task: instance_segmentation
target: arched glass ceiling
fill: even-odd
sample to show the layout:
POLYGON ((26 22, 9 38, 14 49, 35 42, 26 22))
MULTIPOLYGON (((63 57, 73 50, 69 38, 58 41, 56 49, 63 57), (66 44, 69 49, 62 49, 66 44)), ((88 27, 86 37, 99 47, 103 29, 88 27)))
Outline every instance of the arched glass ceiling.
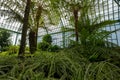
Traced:
POLYGON ((0 3, 0 28, 8 30, 12 32, 19 33, 21 33, 21 27, 22 25, 17 18, 16 19, 14 15, 16 15, 18 17, 23 17, 24 9, 25 4, 23 4, 21 0, 1 0, 0 3), (21 8, 21 11, 18 9, 21 8))
POLYGON ((20 27, 22 27, 20 23, 19 22, 7 21, 6 21, 4 17, 1 17, 0 22, 0 28, 3 29, 13 32, 17 33, 21 33, 20 29, 19 31, 20 27))

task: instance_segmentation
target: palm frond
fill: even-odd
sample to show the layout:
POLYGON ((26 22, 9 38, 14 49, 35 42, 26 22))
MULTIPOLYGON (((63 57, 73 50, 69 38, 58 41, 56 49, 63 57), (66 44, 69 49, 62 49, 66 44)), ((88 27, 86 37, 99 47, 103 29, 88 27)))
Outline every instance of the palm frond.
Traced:
POLYGON ((116 20, 105 20, 107 21, 103 21, 99 23, 95 24, 94 23, 91 27, 93 31, 98 30, 98 29, 106 27, 108 25, 109 25, 113 24, 117 22, 116 20))

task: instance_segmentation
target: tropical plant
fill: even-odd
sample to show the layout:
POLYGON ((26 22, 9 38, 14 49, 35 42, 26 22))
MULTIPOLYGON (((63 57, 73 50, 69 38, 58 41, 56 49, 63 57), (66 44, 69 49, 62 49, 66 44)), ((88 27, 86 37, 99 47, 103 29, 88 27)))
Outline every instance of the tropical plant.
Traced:
POLYGON ((50 34, 47 34, 43 36, 42 41, 45 42, 49 43, 51 46, 52 40, 52 38, 50 34))
POLYGON ((48 51, 51 52, 58 52, 60 49, 61 48, 57 45, 51 45, 48 47, 48 51))
POLYGON ((28 26, 28 21, 30 9, 31 0, 18 0, 17 1, 15 0, 16 1, 12 0, 7 1, 9 0, 3 0, 5 1, 1 1, 1 5, 2 9, 0 12, 4 15, 8 17, 7 19, 10 20, 10 19, 15 21, 16 20, 21 23, 23 24, 22 30, 21 43, 20 42, 19 56, 23 55, 25 51, 26 39, 27 32, 28 26))
POLYGON ((49 43, 45 42, 39 42, 38 45, 38 49, 42 50, 43 51, 47 51, 50 45, 49 43))
POLYGON ((43 42, 39 42, 38 45, 38 49, 41 49, 43 51, 56 52, 58 52, 60 49, 60 47, 56 45, 52 45, 51 42, 52 44, 52 38, 50 34, 47 34, 43 36, 42 41, 43 42))
POLYGON ((20 46, 15 46, 11 45, 13 46, 9 46, 8 50, 7 50, 9 54, 9 55, 16 54, 18 53, 19 47, 20 46))
MULTIPOLYGON (((85 44, 90 41, 90 42, 93 46, 97 44, 97 40, 98 41, 102 43, 105 42, 105 38, 106 39, 111 36, 109 36, 109 35, 119 30, 119 29, 111 31, 103 30, 107 25, 111 25, 117 22, 118 21, 113 20, 109 20, 98 22, 100 19, 100 17, 99 17, 92 19, 87 15, 83 16, 85 15, 81 16, 80 20, 81 19, 80 21, 79 19, 79 27, 78 31, 79 29, 80 42, 81 44, 85 44)), ((84 12, 83 14, 85 14, 84 12)))
POLYGON ((5 30, 0 30, 0 51, 6 51, 7 49, 11 44, 10 36, 11 36, 10 32, 9 32, 5 30))
MULTIPOLYGON (((85 57, 90 60, 89 61, 93 62, 97 62, 106 61, 108 59, 113 63, 115 63, 117 59, 118 60, 120 59, 120 55, 119 52, 118 52, 112 47, 119 47, 118 45, 108 41, 107 40, 110 36, 113 33, 120 30, 120 29, 115 30, 111 31, 105 30, 104 28, 108 27, 109 24, 109 27, 113 27, 111 25, 119 21, 111 20, 100 21, 102 17, 100 16, 99 16, 95 18, 91 17, 91 16, 88 12, 89 8, 88 11, 86 8, 82 8, 81 11, 80 16, 78 16, 78 31, 79 41, 77 44, 73 39, 73 41, 72 45, 70 41, 70 47, 75 48, 75 51, 72 53, 79 54, 83 54, 81 55, 85 57), (117 56, 115 60, 115 57, 113 60, 112 58, 114 57, 117 56)), ((69 28, 69 30, 67 27, 68 31, 74 30, 72 29, 74 28, 69 28)), ((70 20, 73 22, 74 24, 74 20, 70 20)), ((119 63, 120 62, 117 62, 117 66, 119 63)), ((72 36, 75 34, 71 35, 72 36)))
POLYGON ((82 52, 84 53, 83 56, 88 58, 89 60, 94 62, 95 61, 101 61, 101 60, 103 61, 107 59, 110 59, 111 56, 116 55, 120 56, 120 55, 117 51, 112 48, 113 46, 115 47, 119 47, 118 45, 111 42, 107 41, 107 38, 110 37, 109 35, 119 30, 120 30, 120 29, 115 30, 111 31, 103 30, 103 28, 104 28, 108 25, 115 24, 113 23, 118 22, 116 21, 109 20, 103 21, 98 23, 98 22, 100 18, 100 17, 95 18, 91 20, 89 16, 84 13, 83 16, 80 17, 79 24, 79 29, 78 27, 79 35, 79 46, 77 46, 79 50, 79 48, 82 49, 78 52, 82 52), (80 46, 82 47, 79 47, 80 46))
POLYGON ((30 29, 29 34, 29 40, 30 52, 33 53, 36 51, 37 46, 37 42, 38 30, 40 23, 39 23, 41 18, 42 10, 41 3, 40 3, 37 1, 32 1, 31 8, 31 12, 29 22, 30 29))
POLYGON ((30 23, 30 27, 29 40, 30 43, 28 44, 31 44, 30 47, 34 47, 35 49, 30 50, 33 51, 32 53, 36 50, 37 46, 37 40, 38 32, 38 28, 42 28, 46 30, 46 31, 48 35, 48 30, 46 26, 46 24, 52 25, 50 24, 55 25, 57 22, 58 24, 59 19, 58 21, 56 21, 50 18, 54 18, 54 16, 52 15, 54 12, 55 11, 51 11, 51 8, 49 4, 49 1, 45 0, 47 1, 43 0, 42 1, 36 0, 38 1, 32 1, 32 3, 31 8, 32 6, 31 10, 31 14, 29 22, 30 23))
POLYGON ((52 38, 50 34, 47 34, 43 36, 42 41, 43 42, 39 42, 38 45, 38 49, 41 49, 43 51, 47 51, 52 42, 52 38))
MULTIPOLYGON (((37 0, 35 1, 36 0, 31 0, 30 9, 29 23, 28 28, 29 26, 29 38, 30 52, 33 53, 36 51, 37 44, 38 28, 40 27, 44 28, 48 33, 47 28, 48 27, 45 27, 46 22, 48 22, 51 24, 56 23, 55 20, 51 19, 51 15, 53 18, 55 15, 54 16, 52 15, 51 14, 51 10, 49 4, 49 0, 47 3, 47 0, 46 1, 42 0, 42 1, 37 0), (43 16, 47 15, 46 18, 43 16), (46 20, 47 18, 47 21, 46 20)), ((7 12, 11 15, 8 16, 8 19, 11 19, 16 20, 21 23, 23 24, 24 20, 23 22, 23 18, 26 1, 23 0, 19 1, 12 1, 14 0, 6 1, 8 0, 4 1, 1 3, 1 6, 5 8, 6 9, 1 10, 1 14, 2 13, 7 16, 5 13, 7 12)))
POLYGON ((27 31, 29 23, 28 20, 29 22, 29 16, 30 10, 31 0, 27 0, 26 7, 25 6, 25 11, 23 21, 22 33, 21 38, 20 48, 19 51, 18 56, 23 56, 25 52, 25 48, 26 44, 25 46, 26 42, 26 39, 27 31))
POLYGON ((71 17, 72 21, 72 22, 69 23, 73 23, 74 28, 75 32, 75 39, 77 43, 79 40, 79 35, 78 31, 79 33, 78 29, 79 25, 78 27, 79 16, 83 16, 81 14, 83 11, 83 9, 86 10, 86 14, 90 8, 94 6, 95 2, 95 0, 83 0, 85 1, 81 0, 58 0, 60 1, 56 0, 51 0, 51 2, 56 8, 57 6, 59 10, 59 8, 64 10, 61 11, 63 12, 61 13, 66 14, 66 17, 68 13, 70 19, 71 17))
POLYGON ((34 54, 34 57, 25 58, 24 60, 17 59, 17 58, 12 56, 10 57, 0 57, 0 79, 3 80, 15 79, 24 80, 32 80, 30 79, 37 80, 115 80, 113 79, 118 80, 120 79, 120 68, 112 64, 107 61, 95 62, 94 63, 90 62, 85 58, 81 56, 80 58, 80 54, 73 55, 75 54, 70 50, 66 50, 58 53, 51 53, 45 52, 47 53, 38 52, 34 54))

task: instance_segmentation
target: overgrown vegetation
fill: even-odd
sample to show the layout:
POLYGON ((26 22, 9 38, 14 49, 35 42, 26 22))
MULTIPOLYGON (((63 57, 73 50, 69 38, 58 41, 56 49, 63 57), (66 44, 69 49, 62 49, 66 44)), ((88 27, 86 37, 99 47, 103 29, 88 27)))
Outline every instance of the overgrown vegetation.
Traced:
POLYGON ((50 34, 47 34, 43 36, 42 41, 43 42, 39 42, 38 45, 38 49, 42 50, 43 51, 56 52, 60 50, 60 47, 57 45, 52 45, 52 38, 50 34))
POLYGON ((6 51, 11 44, 10 36, 12 35, 8 32, 8 31, 0 29, 0 51, 6 51))
POLYGON ((33 55, 30 56, 32 57, 25 57, 25 58, 21 60, 16 57, 11 56, 5 57, 1 57, 0 60, 0 79, 3 80, 9 80, 9 79, 13 80, 17 79, 18 80, 115 80, 113 79, 118 80, 120 79, 120 68, 117 66, 109 62, 109 59, 104 61, 94 62, 90 62, 88 58, 86 58, 81 54, 80 53, 82 52, 75 52, 73 53, 74 50, 66 50, 58 53, 42 52, 37 52, 33 55))
POLYGON ((52 36, 49 34, 47 34, 43 36, 42 42, 47 42, 49 44, 53 43, 52 42, 52 36))
POLYGON ((7 50, 9 55, 13 54, 17 54, 19 49, 19 46, 15 46, 11 45, 13 46, 9 46, 8 50, 7 50))

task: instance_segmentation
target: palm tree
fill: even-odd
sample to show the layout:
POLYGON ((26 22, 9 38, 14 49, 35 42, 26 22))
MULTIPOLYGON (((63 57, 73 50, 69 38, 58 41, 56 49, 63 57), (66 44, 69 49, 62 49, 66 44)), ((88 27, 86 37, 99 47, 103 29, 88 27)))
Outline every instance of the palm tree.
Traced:
POLYGON ((36 48, 37 48, 37 36, 38 36, 39 21, 40 22, 41 13, 42 13, 41 11, 42 11, 42 8, 38 2, 34 2, 33 0, 32 5, 31 6, 32 8, 31 8, 31 14, 30 14, 29 25, 30 25, 30 31, 29 31, 29 47, 30 47, 30 52, 33 53, 36 51, 36 48), (34 8, 37 7, 37 8, 34 8), (37 6, 36 5, 37 5, 37 6))
POLYGON ((26 38, 28 26, 29 22, 28 23, 29 19, 29 15, 30 11, 31 0, 27 0, 25 11, 23 21, 24 21, 23 24, 22 31, 22 35, 20 44, 20 48, 19 51, 18 56, 23 56, 23 55, 25 52, 26 38))
MULTIPOLYGON (((60 6, 61 7, 63 8, 63 13, 66 9, 66 13, 65 11, 66 15, 67 13, 72 11, 73 14, 72 14, 68 16, 72 16, 71 23, 75 24, 74 25, 74 27, 76 40, 77 44, 79 40, 80 47, 77 49, 82 51, 80 52, 87 53, 82 55, 87 56, 88 60, 89 58, 92 59, 94 55, 95 59, 99 58, 102 55, 111 55, 108 53, 114 54, 114 49, 112 52, 110 49, 111 46, 117 47, 119 46, 115 44, 107 41, 106 39, 110 36, 109 35, 119 30, 120 30, 120 29, 111 31, 103 30, 107 25, 110 25, 116 23, 117 21, 110 20, 102 21, 100 22, 101 17, 99 16, 95 18, 91 17, 90 13, 87 12, 93 9, 90 8, 95 7, 94 3, 95 4, 96 3, 95 0, 90 0, 92 1, 86 0, 84 0, 82 3, 82 0, 81 1, 77 3, 77 0, 72 0, 68 2, 67 0, 63 0, 63 3, 61 0, 61 2, 56 0, 55 3, 53 0, 53 2, 55 5, 59 3, 59 6, 57 6, 58 7, 60 6), (83 5, 85 6, 80 6, 83 5), (76 6, 75 4, 76 2, 76 6)), ((97 14, 95 13, 96 14, 91 14, 93 15, 97 14)))
MULTIPOLYGON (((49 21, 49 24, 53 24, 53 19, 51 19, 51 16, 54 18, 51 14, 52 14, 52 12, 50 8, 47 7, 49 7, 49 3, 44 1, 45 0, 40 1, 38 0, 36 1, 32 0, 30 5, 30 9, 29 22, 29 26, 28 24, 29 30, 29 38, 30 52, 33 53, 36 51, 37 45, 37 44, 38 28, 40 27, 45 29, 47 32, 48 34, 47 28, 45 26, 46 21, 49 21), (47 17, 48 20, 45 19, 44 16, 47 17)), ((13 1, 14 4, 17 4, 12 7, 10 6, 9 5, 9 1, 3 2, 5 8, 7 8, 7 10, 1 10, 1 12, 5 12, 3 13, 10 12, 8 13, 12 15, 9 16, 9 19, 17 20, 19 22, 23 24, 24 23, 23 18, 24 10, 23 10, 25 5, 21 5, 21 4, 25 4, 25 1, 24 0, 20 2, 11 0, 11 5, 13 1), (13 8, 15 6, 17 7, 15 9, 13 8)), ((55 24, 55 19, 54 22, 55 24)))
POLYGON ((51 7, 48 5, 50 4, 49 1, 40 0, 42 1, 37 0, 39 1, 32 1, 31 15, 29 20, 30 26, 29 39, 30 49, 31 53, 34 53, 36 51, 37 47, 37 40, 38 32, 38 28, 42 28, 46 30, 47 34, 48 34, 47 26, 46 28, 45 26, 46 24, 50 24, 51 25, 52 24, 53 25, 58 22, 59 20, 56 22, 52 19, 50 18, 52 18, 56 19, 53 17, 51 17, 53 12, 52 10, 51 12, 51 7))
POLYGON ((58 6, 57 7, 63 8, 63 12, 62 10, 63 13, 65 10, 65 14, 69 13, 70 15, 68 16, 71 16, 73 20, 72 22, 74 22, 74 29, 75 27, 74 31, 75 29, 75 34, 76 42, 80 41, 79 40, 78 29, 78 25, 79 15, 80 17, 83 10, 83 8, 86 12, 87 14, 87 12, 94 4, 95 0, 58 0, 60 1, 54 0, 55 1, 52 0, 51 1, 55 6, 55 8, 57 4, 58 6))
POLYGON ((118 53, 113 47, 119 47, 118 45, 111 42, 107 41, 108 37, 110 37, 111 34, 115 32, 120 30, 120 29, 110 31, 106 30, 103 29, 105 28, 109 25, 110 27, 110 25, 115 23, 119 21, 114 20, 110 20, 100 21, 101 17, 92 18, 86 13, 82 13, 78 22, 78 26, 80 27, 78 27, 79 41, 80 41, 79 46, 77 49, 78 49, 78 51, 83 53, 85 54, 81 54, 91 61, 98 61, 106 59, 106 57, 110 59, 111 56, 116 56, 117 54, 120 59, 120 55, 118 53))

